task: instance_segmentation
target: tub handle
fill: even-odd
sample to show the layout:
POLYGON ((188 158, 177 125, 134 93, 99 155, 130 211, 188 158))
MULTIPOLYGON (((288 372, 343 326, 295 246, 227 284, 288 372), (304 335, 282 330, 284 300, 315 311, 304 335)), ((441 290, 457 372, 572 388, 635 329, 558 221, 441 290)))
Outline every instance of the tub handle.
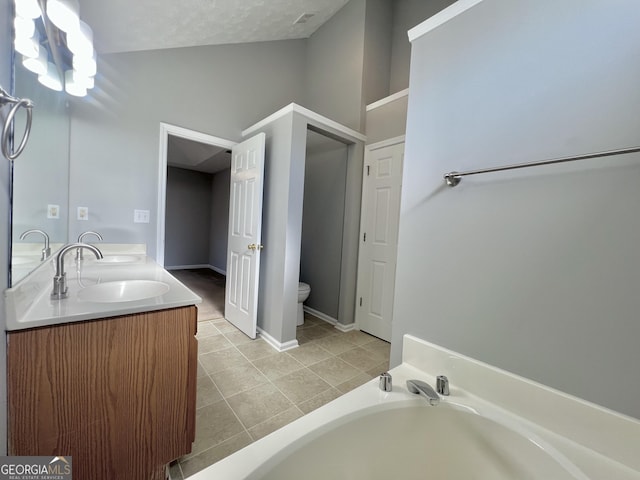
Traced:
POLYGON ((386 372, 380 375, 379 380, 379 389, 385 392, 391 392, 392 390, 392 377, 390 373, 386 372))

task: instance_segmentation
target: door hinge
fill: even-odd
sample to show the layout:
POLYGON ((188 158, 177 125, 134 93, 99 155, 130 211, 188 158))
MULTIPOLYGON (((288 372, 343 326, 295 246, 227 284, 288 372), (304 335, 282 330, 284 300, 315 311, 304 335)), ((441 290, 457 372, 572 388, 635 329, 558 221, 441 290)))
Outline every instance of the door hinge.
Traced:
POLYGON ((370 174, 370 167, 371 166, 367 165, 367 176, 371 175, 370 174))
POLYGON ((359 304, 361 307, 363 302, 363 301, 362 297, 360 297, 359 304))
POLYGON ((363 242, 366 242, 366 231, 363 235, 363 242))

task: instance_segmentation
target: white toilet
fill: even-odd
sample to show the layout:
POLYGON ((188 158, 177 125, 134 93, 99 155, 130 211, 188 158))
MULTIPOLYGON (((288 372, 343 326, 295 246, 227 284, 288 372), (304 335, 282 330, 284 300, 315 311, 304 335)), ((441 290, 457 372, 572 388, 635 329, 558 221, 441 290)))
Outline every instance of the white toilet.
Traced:
POLYGON ((304 321, 304 317, 303 304, 309 296, 311 289, 309 285, 303 282, 299 282, 298 291, 298 301, 297 324, 298 326, 303 325, 304 321))

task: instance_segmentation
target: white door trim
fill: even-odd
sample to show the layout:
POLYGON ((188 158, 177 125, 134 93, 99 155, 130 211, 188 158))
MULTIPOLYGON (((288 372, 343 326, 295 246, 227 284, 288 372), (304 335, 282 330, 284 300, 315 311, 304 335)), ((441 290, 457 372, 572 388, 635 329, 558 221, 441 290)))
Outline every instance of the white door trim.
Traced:
POLYGON ((166 199, 167 163, 168 136, 171 135, 207 144, 229 149, 233 148, 237 143, 230 140, 224 139, 200 132, 162 122, 160 122, 159 156, 158 169, 158 186, 157 209, 157 216, 156 221, 157 225, 156 242, 156 261, 159 265, 164 266, 166 199))

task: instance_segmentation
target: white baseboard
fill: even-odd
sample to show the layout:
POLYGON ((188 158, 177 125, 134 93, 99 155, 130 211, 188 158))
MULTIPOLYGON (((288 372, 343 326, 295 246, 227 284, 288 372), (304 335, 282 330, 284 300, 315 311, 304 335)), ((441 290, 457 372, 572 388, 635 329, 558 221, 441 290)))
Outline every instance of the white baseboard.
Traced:
POLYGON ((193 264, 191 265, 181 265, 165 266, 164 268, 169 271, 174 270, 184 270, 205 269, 209 269, 226 276, 226 271, 214 266, 207 264, 193 264))
POLYGON ((226 270, 216 267, 212 265, 209 265, 208 268, 224 276, 226 276, 226 270))
POLYGON ((298 347, 299 345, 297 340, 293 340, 288 342, 282 343, 278 341, 273 337, 259 327, 257 327, 258 334, 272 347, 279 352, 282 352, 293 349, 298 347))
POLYGON ((355 330, 360 330, 356 327, 355 323, 353 323, 346 325, 338 323, 335 326, 335 328, 344 333, 355 330))
POLYGON ((342 332, 347 332, 353 330, 358 330, 355 323, 344 325, 340 323, 334 318, 322 312, 316 310, 303 304, 303 310, 320 319, 334 326, 334 327, 342 332))

